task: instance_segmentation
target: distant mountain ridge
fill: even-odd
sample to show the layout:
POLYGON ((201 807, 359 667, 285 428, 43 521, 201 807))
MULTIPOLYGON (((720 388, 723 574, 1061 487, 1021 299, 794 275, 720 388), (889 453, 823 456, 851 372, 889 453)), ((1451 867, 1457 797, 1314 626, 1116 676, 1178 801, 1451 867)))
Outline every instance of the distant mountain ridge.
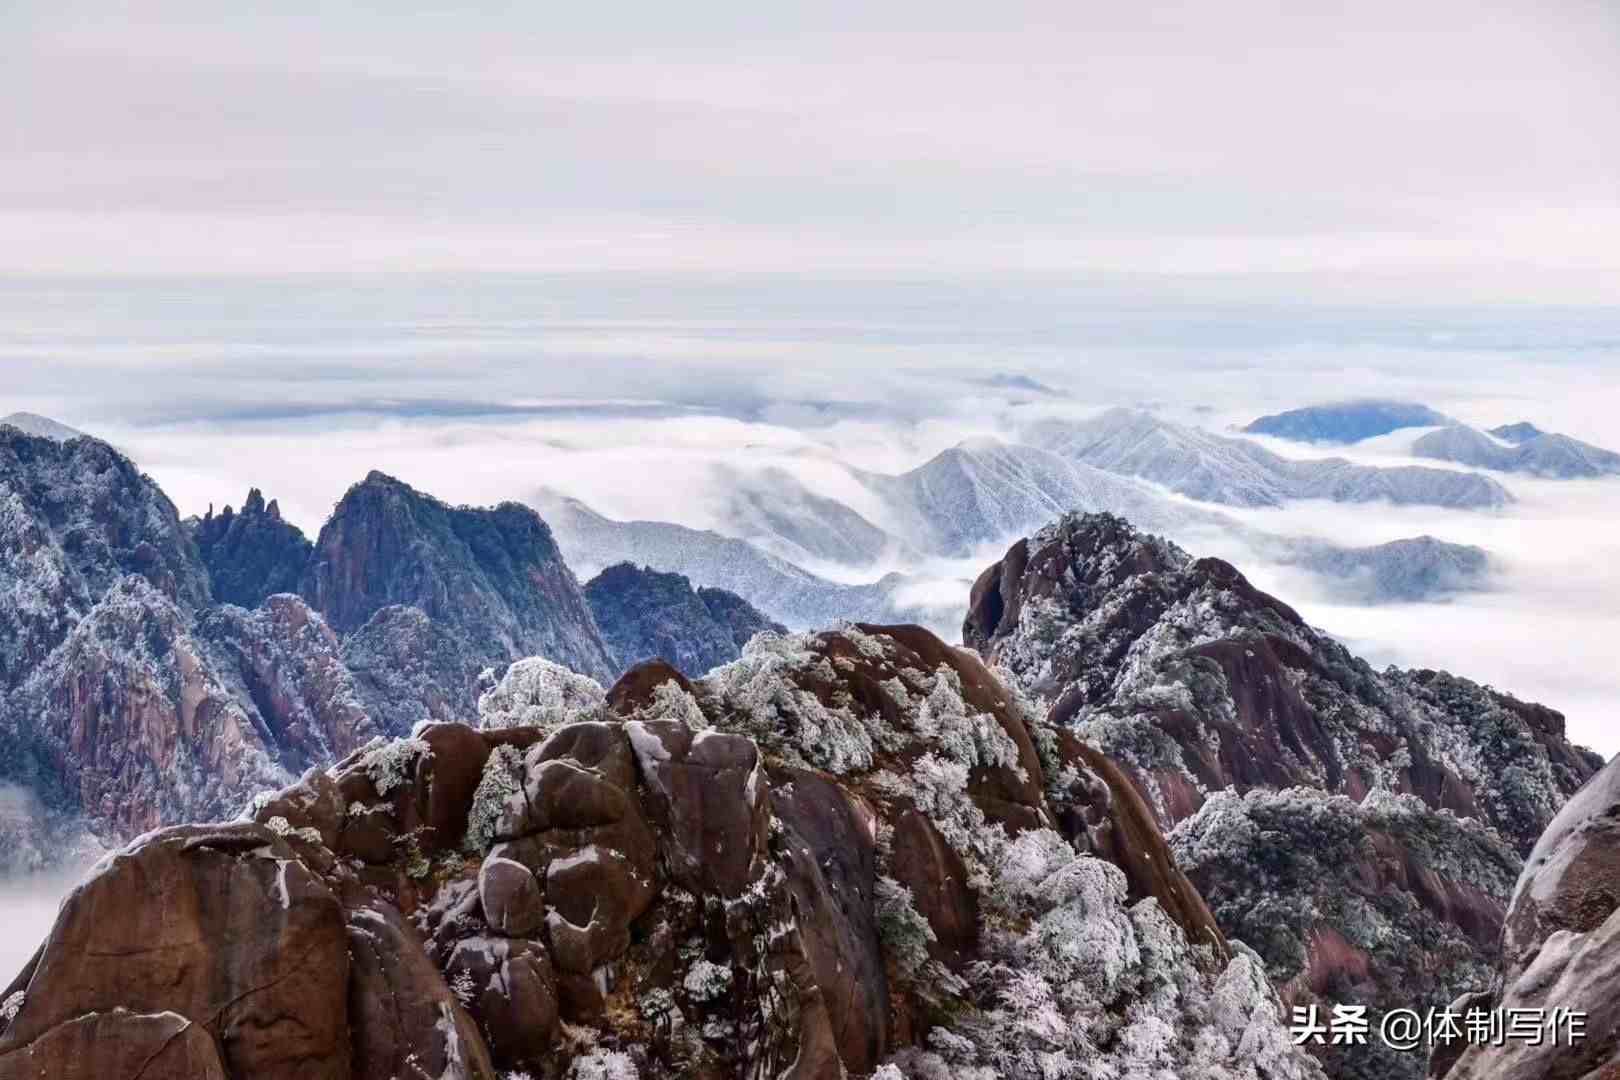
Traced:
POLYGON ((1258 418, 1241 429, 1244 433, 1258 434, 1304 442, 1348 445, 1404 429, 1448 425, 1456 421, 1421 403, 1377 399, 1362 399, 1300 408, 1258 418))
POLYGON ((1620 454, 1560 434, 1544 432, 1527 422, 1500 426, 1487 433, 1465 425, 1455 424, 1424 435, 1412 445, 1413 455, 1502 472, 1556 479, 1593 478, 1620 474, 1620 454))
MULTIPOLYGON (((253 489, 240 508, 183 521, 158 486, 112 447, 89 436, 61 442, 0 425, 0 592, 13 599, 0 612, 0 870, 42 869, 167 822, 228 816, 254 791, 286 784, 310 766, 329 764, 380 734, 403 735, 420 721, 472 720, 485 682, 515 660, 539 654, 607 681, 623 666, 609 650, 578 582, 538 514, 515 503, 487 509, 450 506, 375 471, 347 492, 313 545, 280 516, 276 503, 253 489)), ((716 658, 734 658, 750 625, 771 625, 737 597, 703 593, 716 658)))
POLYGON ((608 567, 584 585, 584 594, 615 660, 615 678, 642 662, 661 660, 684 672, 701 675, 736 658, 753 635, 767 631, 787 633, 785 626, 768 619, 744 599, 725 590, 705 587, 695 589, 685 576, 622 563, 608 567))
POLYGON ((1068 459, 1162 484, 1177 493, 1202 501, 1248 507, 1280 506, 1295 500, 1322 499, 1347 503, 1386 501, 1399 505, 1426 505, 1459 509, 1489 509, 1507 506, 1514 498, 1499 482, 1476 473, 1417 466, 1383 468, 1356 464, 1342 459, 1296 460, 1281 457, 1251 441, 1220 436, 1197 428, 1175 424, 1139 410, 1115 409, 1081 422, 1045 421, 1032 425, 1025 435, 1031 443, 1068 459))

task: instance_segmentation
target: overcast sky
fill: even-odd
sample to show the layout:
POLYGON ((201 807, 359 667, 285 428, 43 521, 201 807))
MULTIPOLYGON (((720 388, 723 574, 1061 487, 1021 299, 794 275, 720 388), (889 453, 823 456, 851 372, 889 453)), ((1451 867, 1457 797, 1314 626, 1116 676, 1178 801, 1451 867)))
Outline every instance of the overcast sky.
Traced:
POLYGON ((874 273, 1043 271, 1306 276, 1318 286, 1399 294, 1440 288, 1450 297, 1588 301, 1620 298, 1620 5, 1607 0, 1146 3, 1067 2, 699 3, 612 2, 457 5, 154 2, 128 6, 10 0, 0 21, 0 272, 430 269, 691 269, 874 273))

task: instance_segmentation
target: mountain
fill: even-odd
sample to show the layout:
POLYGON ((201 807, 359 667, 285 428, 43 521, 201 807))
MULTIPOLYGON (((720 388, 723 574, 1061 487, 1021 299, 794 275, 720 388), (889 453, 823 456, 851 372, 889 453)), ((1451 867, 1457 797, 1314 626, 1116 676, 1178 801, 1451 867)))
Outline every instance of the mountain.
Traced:
POLYGON ((393 606, 414 606, 461 638, 487 663, 498 663, 541 654, 594 677, 609 678, 613 665, 576 581, 546 525, 532 509, 512 502, 490 509, 452 507, 375 470, 346 493, 322 529, 300 583, 300 593, 342 634, 357 632, 381 610, 393 606))
MULTIPOLYGON (((183 522, 157 485, 107 444, 85 436, 64 443, 0 426, 0 624, 0 870, 39 870, 77 859, 162 824, 227 816, 256 791, 284 785, 311 767, 323 767, 375 736, 404 733, 419 721, 473 719, 479 691, 514 659, 545 654, 605 676, 614 670, 584 597, 542 522, 525 507, 451 508, 378 474, 351 490, 313 547, 255 490, 240 509, 183 522)), ((721 600, 714 623, 729 635, 740 615, 721 600)))
MULTIPOLYGON (((1490 980, 1512 883, 1545 826, 1602 761, 1567 742, 1562 715, 1443 672, 1374 670, 1219 559, 1199 559, 1110 515, 1069 516, 1013 547, 977 581, 962 635, 1023 692, 1053 703, 1051 717, 1124 767, 1170 833, 1172 846, 1226 933, 1257 949, 1289 1003, 1364 1004, 1373 1009, 1438 1006, 1490 980)), ((1331 1074, 1344 1077, 1421 1076, 1422 1062, 1380 1046, 1322 1050, 1331 1074)))
POLYGON ((1196 500, 1242 506, 1277 506, 1293 500, 1320 499, 1350 503, 1386 501, 1401 505, 1429 505, 1453 508, 1499 508, 1512 501, 1512 496, 1496 481, 1474 473, 1415 466, 1386 468, 1358 465, 1342 459, 1296 460, 1283 458, 1250 441, 1218 436, 1199 429, 1170 423, 1141 410, 1116 409, 1082 422, 1044 421, 1033 425, 1027 433, 1028 442, 1066 458, 1112 472, 1148 479, 1196 500))
POLYGON ((978 438, 947 449, 920 466, 899 475, 858 473, 861 483, 884 503, 888 517, 909 546, 930 554, 952 557, 967 555, 987 543, 1001 543, 1065 512, 1107 510, 1162 530, 1176 531, 1194 524, 1235 524, 1216 515, 1176 502, 1138 482, 1071 461, 1039 449, 978 438))
POLYGON ((1357 400, 1306 407, 1261 417, 1242 428, 1243 432, 1314 443, 1351 444, 1403 429, 1449 425, 1456 421, 1422 404, 1387 400, 1357 400))
POLYGON ((1412 453, 1416 456, 1454 462, 1472 467, 1558 479, 1588 478, 1620 474, 1620 455, 1564 435, 1542 432, 1529 424, 1518 424, 1496 429, 1490 434, 1462 425, 1453 425, 1422 436, 1413 444, 1412 453), (1509 435, 1495 435, 1499 431, 1509 435))
POLYGON ((867 585, 847 585, 818 577, 743 540, 665 522, 613 520, 595 512, 580 501, 541 490, 534 498, 550 525, 569 565, 584 575, 595 575, 613 564, 627 563, 679 574, 700 585, 722 589, 747 600, 769 618, 798 629, 842 619, 875 620, 916 617, 922 614, 901 605, 896 596, 908 579, 894 573, 867 585))
POLYGON ((261 492, 256 488, 250 490, 238 514, 228 504, 217 517, 211 507, 205 517, 186 519, 185 526, 207 570, 214 600, 252 609, 274 593, 297 592, 301 576, 310 560, 312 545, 299 529, 282 519, 276 500, 266 503, 261 492))
POLYGON ((1360 604, 1433 601, 1461 592, 1478 591, 1489 587, 1493 565, 1488 552, 1478 546, 1450 543, 1425 535, 1366 547, 1346 548, 1316 539, 1292 538, 1258 545, 1271 559, 1310 570, 1340 601, 1360 604))
POLYGON ((44 416, 27 412, 14 412, 0 418, 0 427, 9 426, 17 429, 25 434, 49 439, 59 442, 64 442, 84 436, 83 432, 44 416))
POLYGON ((379 741, 255 804, 249 819, 153 832, 107 860, 68 898, 42 948, 0 997, 0 1077, 182 1076, 384 1080, 391 1077, 798 1078, 1073 1080, 1166 1075, 1186 1080, 1319 1080, 1318 1066, 1291 1043, 1275 993, 1252 953, 1228 945, 1130 782, 1110 761, 1044 721, 977 659, 914 627, 853 627, 815 634, 761 636, 739 660, 694 683, 661 662, 634 668, 607 694, 580 677, 571 706, 539 725, 486 730, 430 724, 410 740, 379 741))
POLYGON ((741 597, 719 589, 693 589, 689 578, 623 563, 608 567, 584 586, 586 600, 621 673, 646 660, 660 659, 684 671, 702 673, 738 658, 743 646, 756 634, 767 630, 785 634, 786 628, 766 618, 741 597))
POLYGON ((790 471, 780 468, 749 470, 726 468, 716 470, 716 480, 723 494, 718 500, 715 516, 726 523, 727 534, 746 540, 768 553, 796 564, 828 563, 852 567, 870 567, 889 557, 904 557, 908 552, 903 542, 844 503, 812 492, 790 471))
POLYGON ((1490 429, 1489 433, 1499 439, 1516 445, 1543 434, 1541 430, 1533 424, 1525 421, 1503 425, 1496 428, 1490 429))

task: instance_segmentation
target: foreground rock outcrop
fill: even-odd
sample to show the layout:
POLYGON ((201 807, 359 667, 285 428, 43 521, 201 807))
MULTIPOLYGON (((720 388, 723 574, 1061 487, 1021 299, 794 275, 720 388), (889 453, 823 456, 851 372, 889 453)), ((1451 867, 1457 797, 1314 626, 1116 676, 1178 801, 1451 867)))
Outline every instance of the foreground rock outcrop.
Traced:
POLYGON ((636 667, 605 694, 587 678, 533 670, 487 695, 486 709, 538 721, 486 730, 432 723, 407 740, 378 740, 253 806, 250 821, 160 830, 107 858, 71 897, 35 959, 0 996, 0 1079, 37 1077, 601 1077, 983 1078, 1316 1077, 1317 1066, 1291 1046, 1259 959, 1227 944, 1127 777, 1100 754, 1045 722, 978 660, 914 627, 852 628, 802 636, 761 635, 739 660, 694 683, 662 662, 636 667))
MULTIPOLYGON (((1026 693, 1052 702, 1052 718, 1121 764, 1150 803, 1181 861, 1227 933, 1258 949, 1288 1002, 1371 1006, 1374 1019, 1387 1007, 1439 1007, 1492 977, 1509 894, 1524 858, 1560 807, 1602 763, 1566 740, 1560 714, 1444 673, 1372 669, 1219 559, 1199 559, 1110 515, 1071 516, 1017 544, 976 582, 963 636, 1026 693)), ((1357 1047, 1322 1051, 1336 1076, 1417 1076, 1418 1058, 1357 1047)))
POLYGON ((1500 967, 1494 987, 1456 1002, 1456 1010, 1533 1011, 1545 1017, 1546 1036, 1539 1040, 1517 1038, 1503 1041, 1503 1045, 1460 1045, 1435 1053, 1430 1076, 1459 1080, 1526 1080, 1543 1077, 1607 1080, 1620 1076, 1620 882, 1620 759, 1614 760, 1565 806, 1537 843, 1515 887, 1506 920, 1500 967), (1574 1038, 1565 1017, 1580 1013, 1584 1037, 1574 1038))

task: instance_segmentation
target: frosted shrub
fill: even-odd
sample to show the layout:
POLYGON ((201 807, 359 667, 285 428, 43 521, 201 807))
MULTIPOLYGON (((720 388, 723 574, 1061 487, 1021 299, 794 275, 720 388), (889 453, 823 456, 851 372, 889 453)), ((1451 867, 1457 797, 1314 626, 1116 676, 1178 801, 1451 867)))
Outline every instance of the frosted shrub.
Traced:
POLYGON ((285 817, 277 815, 270 818, 265 824, 271 831, 282 837, 294 837, 308 843, 318 845, 323 842, 322 837, 318 830, 308 827, 294 829, 285 817))
POLYGON ((462 847, 470 855, 481 856, 491 845, 508 800, 522 791, 523 779, 523 763, 520 753, 512 746, 502 745, 495 748, 488 757, 467 818, 468 824, 462 847))
POLYGON ((818 640, 815 635, 762 632, 750 641, 739 659, 710 673, 708 678, 720 693, 723 703, 736 717, 735 728, 794 765, 821 768, 842 775, 871 770, 877 748, 870 722, 855 714, 845 701, 829 706, 799 686, 793 675, 827 683, 837 681, 830 662, 809 647, 818 640))
POLYGON ((378 794, 385 795, 410 780, 414 766, 419 759, 431 756, 431 746, 419 738, 393 740, 378 736, 364 747, 359 763, 371 780, 378 794))
POLYGON ((630 1055, 621 1051, 596 1049, 583 1056, 574 1058, 567 1073, 568 1080, 640 1080, 640 1075, 630 1055))
POLYGON ((689 970, 683 981, 683 987, 694 1002, 702 1003, 714 1000, 728 992, 733 980, 733 973, 729 966, 717 964, 700 958, 689 970))
POLYGON ((606 692, 596 681, 542 657, 532 657, 512 663, 498 684, 480 696, 478 704, 480 726, 488 730, 525 726, 548 732, 572 722, 598 718, 605 705, 606 692))
POLYGON ((679 721, 692 730, 703 730, 710 726, 700 706, 691 693, 684 689, 673 679, 669 679, 654 688, 651 704, 646 711, 645 719, 673 719, 679 721))
POLYGON ((910 979, 928 963, 930 958, 929 947, 937 938, 927 920, 917 911, 911 891, 889 876, 878 876, 875 885, 875 905, 878 932, 886 955, 893 958, 897 971, 903 979, 910 979))
POLYGON ((19 990, 12 993, 0 1004, 0 1024, 8 1024, 16 1018, 26 1002, 26 991, 19 990))

